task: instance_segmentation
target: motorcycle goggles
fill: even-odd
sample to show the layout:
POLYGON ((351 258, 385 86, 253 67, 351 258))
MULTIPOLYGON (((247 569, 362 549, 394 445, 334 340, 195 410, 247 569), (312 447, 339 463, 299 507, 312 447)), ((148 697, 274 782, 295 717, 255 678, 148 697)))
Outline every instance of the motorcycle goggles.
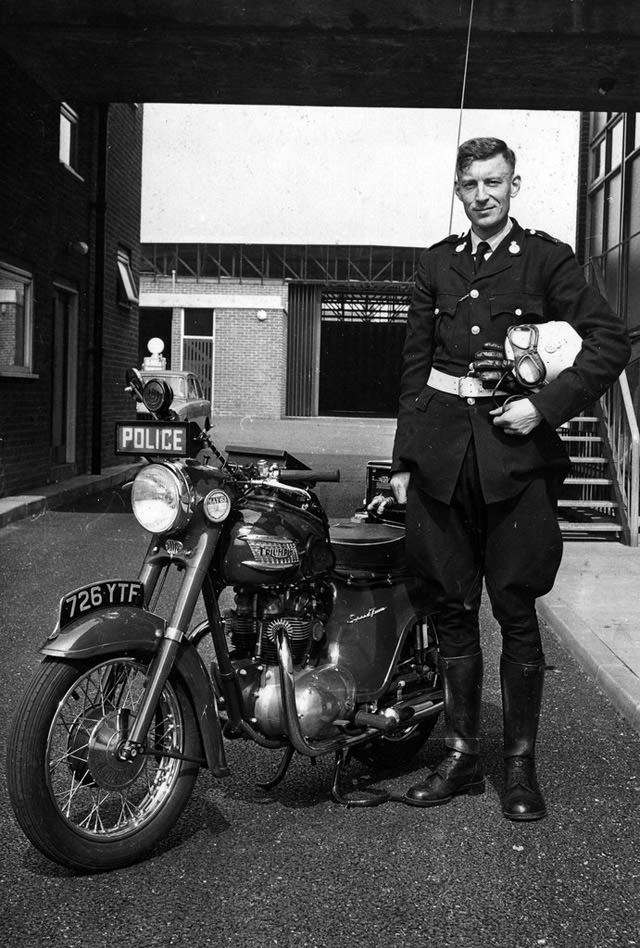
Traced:
POLYGON ((507 331, 508 352, 508 356, 514 361, 513 373, 521 385, 527 388, 535 388, 541 386, 546 379, 547 371, 545 364, 538 352, 539 334, 537 325, 511 326, 507 331))

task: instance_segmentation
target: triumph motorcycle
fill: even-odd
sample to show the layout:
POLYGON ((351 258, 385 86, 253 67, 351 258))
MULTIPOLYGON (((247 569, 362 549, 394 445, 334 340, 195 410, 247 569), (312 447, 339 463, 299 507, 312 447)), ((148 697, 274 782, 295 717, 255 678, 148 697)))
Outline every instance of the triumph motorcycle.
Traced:
POLYGON ((116 425, 117 452, 144 460, 131 486, 132 513, 151 538, 138 576, 103 579, 67 593, 60 601, 58 623, 41 648, 43 659, 15 715, 8 743, 7 770, 10 798, 19 823, 29 840, 52 861, 79 871, 100 871, 126 866, 146 856, 168 834, 188 802, 200 768, 208 768, 217 779, 229 774, 225 741, 248 740, 279 755, 271 777, 258 785, 269 792, 283 780, 294 754, 311 759, 334 754, 331 794, 337 804, 372 807, 389 800, 389 793, 376 787, 347 787, 344 771, 351 756, 371 767, 393 768, 407 762, 425 743, 443 706, 434 625, 421 605, 404 560, 404 529, 363 512, 350 519, 329 521, 315 491, 318 483, 339 480, 339 472, 312 471, 286 453, 248 449, 222 454, 208 432, 176 420, 169 385, 157 378, 145 382, 135 368, 127 372, 127 390, 146 407, 145 417, 116 425), (169 573, 175 587, 166 616, 159 613, 158 604, 169 573))

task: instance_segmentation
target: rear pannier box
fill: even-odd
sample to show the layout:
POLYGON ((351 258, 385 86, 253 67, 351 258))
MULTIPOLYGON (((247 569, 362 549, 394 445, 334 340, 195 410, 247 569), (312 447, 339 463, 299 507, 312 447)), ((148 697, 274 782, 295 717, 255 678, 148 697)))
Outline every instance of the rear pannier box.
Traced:
POLYGON ((355 578, 378 577, 383 578, 406 575, 407 570, 405 556, 405 532, 403 526, 355 518, 331 521, 330 528, 331 543, 336 557, 336 572, 343 575, 351 575, 355 578))
MULTIPOLYGON (((391 460, 370 460, 366 466, 366 483, 365 508, 375 496, 380 495, 387 497, 393 496, 390 484, 391 472, 391 460)), ((385 508, 381 518, 385 523, 405 524, 405 507, 394 503, 385 508)))

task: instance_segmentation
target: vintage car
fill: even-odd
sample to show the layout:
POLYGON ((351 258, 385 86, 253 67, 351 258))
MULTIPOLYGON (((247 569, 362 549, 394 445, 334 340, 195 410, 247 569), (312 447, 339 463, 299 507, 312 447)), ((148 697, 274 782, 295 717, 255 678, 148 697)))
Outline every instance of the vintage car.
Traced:
MULTIPOLYGON (((171 407, 177 414, 180 421, 194 421, 202 428, 209 428, 211 418, 211 403, 205 399, 201 384, 197 376, 192 372, 143 368, 140 373, 145 383, 152 378, 162 379, 171 387, 174 397, 171 407)), ((138 403, 136 409, 138 419, 151 417, 143 404, 138 403)))

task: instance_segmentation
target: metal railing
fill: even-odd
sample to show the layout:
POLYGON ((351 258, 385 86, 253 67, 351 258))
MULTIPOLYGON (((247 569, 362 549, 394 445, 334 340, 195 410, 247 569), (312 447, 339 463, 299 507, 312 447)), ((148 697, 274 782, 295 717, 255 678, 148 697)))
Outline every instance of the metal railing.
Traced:
POLYGON ((600 406, 610 445, 612 460, 616 474, 620 505, 621 524, 626 542, 631 546, 638 546, 640 491, 640 435, 627 375, 624 370, 619 379, 600 399, 600 406))

